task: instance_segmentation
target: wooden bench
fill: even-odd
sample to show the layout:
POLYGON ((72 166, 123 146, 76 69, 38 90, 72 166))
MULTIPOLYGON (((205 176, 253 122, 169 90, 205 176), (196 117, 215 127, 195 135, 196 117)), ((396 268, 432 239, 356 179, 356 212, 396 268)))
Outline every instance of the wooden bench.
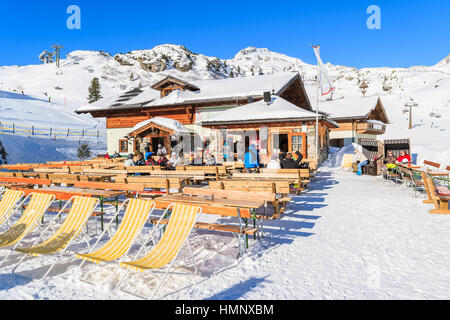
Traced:
POLYGON ((297 176, 297 180, 298 188, 301 192, 302 191, 307 188, 307 184, 311 181, 310 180, 316 175, 309 170, 311 169, 302 169, 298 168, 300 169, 261 169, 261 173, 265 173, 263 174, 269 173, 273 174, 277 176, 281 176, 285 175, 287 176, 290 174, 296 174, 297 176))
MULTIPOLYGON (((210 223, 198 222, 194 226, 194 228, 198 229, 218 231, 221 232, 227 232, 246 235, 252 235, 254 236, 258 232, 258 228, 252 227, 243 227, 228 225, 210 223)), ((160 223, 163 224, 168 224, 168 219, 162 219, 160 223)), ((156 219, 151 219, 151 223, 155 223, 159 221, 156 219)))
POLYGON ((189 180, 190 182, 194 182, 205 181, 206 179, 205 175, 203 172, 197 171, 186 171, 166 170, 156 170, 152 171, 146 172, 150 177, 169 178, 177 178, 185 180, 189 180))
POLYGON ((22 172, 0 172, 0 177, 9 177, 14 178, 12 177, 24 178, 24 176, 22 172))
POLYGON ((49 186, 52 184, 52 180, 48 179, 25 178, 12 177, 0 177, 0 183, 4 183, 14 185, 14 184, 19 185, 40 186, 49 186))
POLYGON ((65 184, 68 186, 73 186, 75 182, 80 181, 88 181, 89 179, 87 176, 71 174, 47 174, 48 178, 52 180, 53 184, 58 185, 65 184))
POLYGON ((83 173, 90 174, 103 174, 120 175, 125 175, 127 174, 127 170, 123 170, 107 169, 96 169, 92 168, 94 169, 85 169, 84 168, 83 173))
MULTIPOLYGON (((248 219, 252 218, 251 213, 249 209, 240 209, 238 213, 238 208, 201 205, 195 205, 202 208, 202 214, 210 214, 219 215, 225 217, 232 217, 239 218, 248 219)), ((246 235, 254 235, 258 232, 258 228, 254 227, 237 226, 209 223, 201 222, 197 222, 194 228, 209 230, 228 232, 246 235)), ((163 201, 156 199, 155 201, 157 209, 166 209, 172 203, 163 201)), ((168 219, 164 219, 160 222, 167 225, 168 219)), ((152 223, 156 223, 159 219, 151 219, 152 223)))
POLYGON ((271 181, 280 180, 284 180, 288 181, 291 185, 297 185, 296 190, 297 194, 299 194, 305 189, 307 184, 309 181, 308 177, 303 178, 300 172, 289 173, 285 172, 284 173, 278 172, 265 172, 263 173, 233 173, 232 178, 235 179, 242 179, 258 181, 264 181, 266 180, 271 181))
POLYGON ((281 194, 281 197, 276 197, 276 199, 272 202, 275 212, 272 218, 275 219, 279 218, 280 214, 284 212, 286 208, 286 204, 292 199, 287 196, 290 194, 290 181, 252 181, 244 180, 240 181, 236 180, 222 180, 220 181, 210 181, 209 184, 210 189, 218 189, 223 190, 238 191, 248 193, 261 192, 265 192, 270 193, 274 195, 281 194))
POLYGON ((129 173, 127 174, 136 173, 147 173, 155 171, 162 171, 161 167, 159 166, 131 166, 127 167, 124 167, 124 171, 125 170, 129 173))
POLYGON ((140 195, 150 195, 154 194, 155 195, 170 194, 170 189, 177 189, 180 193, 183 185, 182 179, 176 178, 167 178, 143 176, 131 177, 120 175, 115 178, 115 183, 132 184, 130 185, 137 184, 141 184, 147 189, 152 189, 157 191, 151 192, 144 191, 140 195), (165 192, 160 192, 161 189, 165 189, 165 192))
POLYGON ((193 171, 191 172, 197 171, 201 172, 206 176, 211 176, 218 180, 228 175, 228 172, 227 167, 223 166, 180 166, 175 168, 178 171, 193 171))
POLYGON ((271 192, 279 194, 288 195, 290 192, 290 185, 289 181, 278 180, 276 181, 258 181, 244 180, 232 179, 234 180, 210 181, 208 182, 211 189, 235 190, 242 191, 250 192, 254 191, 259 192, 271 192))
POLYGON ((70 173, 68 168, 55 169, 49 168, 33 168, 33 172, 42 173, 46 173, 53 174, 55 173, 68 174, 70 173))
POLYGON ((280 215, 280 208, 285 208, 287 203, 292 199, 285 197, 277 197, 276 193, 266 191, 264 192, 254 192, 256 191, 242 193, 244 192, 233 190, 214 189, 204 188, 197 188, 187 187, 183 189, 183 194, 197 196, 201 196, 213 198, 213 199, 218 198, 230 199, 239 200, 261 200, 266 202, 265 215, 254 215, 254 218, 259 219, 277 219, 280 215), (274 208, 274 212, 272 216, 267 215, 267 203, 271 203, 274 208))

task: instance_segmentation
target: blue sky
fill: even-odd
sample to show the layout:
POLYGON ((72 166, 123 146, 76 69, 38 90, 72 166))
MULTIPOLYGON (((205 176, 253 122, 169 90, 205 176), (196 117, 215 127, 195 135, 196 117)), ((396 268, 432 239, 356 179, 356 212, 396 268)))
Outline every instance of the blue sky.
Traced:
POLYGON ((308 63, 316 63, 311 45, 320 43, 323 61, 335 64, 357 67, 406 67, 414 65, 432 65, 450 54, 450 0, 386 0, 309 1, 295 0, 224 1, 202 0, 180 1, 111 0, 107 1, 61 0, 40 1, 0 0, 0 65, 22 65, 39 63, 37 56, 56 42, 64 45, 63 56, 73 50, 102 50, 112 54, 139 49, 150 49, 159 44, 171 43, 184 45, 193 52, 224 58, 232 58, 240 50, 249 46, 262 47, 291 56, 299 58, 308 63), (74 4, 81 8, 81 30, 70 30, 66 28, 67 7, 74 4), (378 5, 381 10, 381 30, 368 30, 366 22, 370 15, 365 12, 370 5, 378 5))

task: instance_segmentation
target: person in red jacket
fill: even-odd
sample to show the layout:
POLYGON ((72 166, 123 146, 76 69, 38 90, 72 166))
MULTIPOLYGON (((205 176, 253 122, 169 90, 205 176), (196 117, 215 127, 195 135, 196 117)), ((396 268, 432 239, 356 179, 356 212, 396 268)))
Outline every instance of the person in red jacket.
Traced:
POLYGON ((403 150, 401 152, 400 150, 400 155, 397 159, 396 162, 401 163, 403 163, 407 164, 412 162, 411 159, 410 155, 406 153, 407 152, 403 150))

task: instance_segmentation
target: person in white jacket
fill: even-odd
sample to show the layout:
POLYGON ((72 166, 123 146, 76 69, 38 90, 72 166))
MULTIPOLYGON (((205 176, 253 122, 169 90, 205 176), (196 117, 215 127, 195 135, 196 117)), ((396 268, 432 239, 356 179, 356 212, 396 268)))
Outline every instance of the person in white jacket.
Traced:
POLYGON ((266 167, 268 169, 281 169, 281 167, 279 159, 277 155, 274 155, 268 163, 266 167))

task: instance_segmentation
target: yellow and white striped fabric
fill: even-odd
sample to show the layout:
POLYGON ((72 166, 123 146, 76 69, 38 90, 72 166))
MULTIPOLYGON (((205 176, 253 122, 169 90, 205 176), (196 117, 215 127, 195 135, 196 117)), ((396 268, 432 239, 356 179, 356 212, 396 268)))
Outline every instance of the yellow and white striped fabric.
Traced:
POLYGON ((13 211, 14 206, 18 203, 25 193, 21 191, 11 190, 7 189, 9 190, 6 190, 0 202, 0 226, 7 220, 12 213, 13 211))
POLYGON ((49 254, 63 250, 72 239, 76 238, 81 231, 87 220, 92 213, 98 200, 95 198, 75 196, 73 200, 72 206, 65 220, 58 230, 49 239, 42 243, 30 248, 18 248, 15 250, 34 256, 45 254, 49 254))
POLYGON ((170 219, 164 234, 156 246, 145 256, 135 261, 120 263, 120 266, 142 272, 149 269, 155 269, 164 267, 174 259, 188 236, 196 221, 196 218, 200 208, 195 206, 180 204, 178 203, 174 205, 170 219))
POLYGON ((141 231, 145 224, 154 205, 154 202, 140 199, 130 199, 122 221, 119 227, 112 238, 101 248, 90 254, 76 254, 76 257, 82 259, 90 261, 98 264, 102 262, 108 262, 119 258, 126 254, 133 243, 134 240, 141 231))
POLYGON ((54 198, 54 196, 50 194, 39 194, 33 193, 27 207, 20 218, 9 230, 4 233, 0 235, 0 248, 12 245, 18 242, 30 232, 37 226, 37 221, 44 215, 46 210, 51 204, 54 198))

